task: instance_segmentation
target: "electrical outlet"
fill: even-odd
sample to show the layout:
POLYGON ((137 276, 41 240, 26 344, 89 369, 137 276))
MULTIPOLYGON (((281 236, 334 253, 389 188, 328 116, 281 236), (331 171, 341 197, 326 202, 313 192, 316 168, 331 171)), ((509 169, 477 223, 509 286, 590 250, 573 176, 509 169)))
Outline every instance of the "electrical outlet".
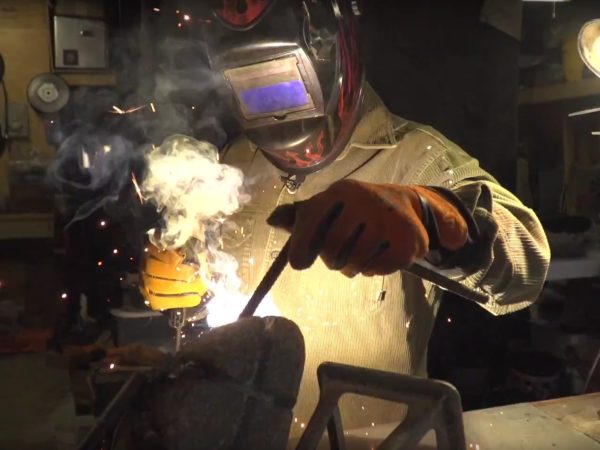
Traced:
POLYGON ((29 108, 26 103, 10 102, 8 109, 8 128, 7 133, 9 138, 23 138, 29 136, 29 108))

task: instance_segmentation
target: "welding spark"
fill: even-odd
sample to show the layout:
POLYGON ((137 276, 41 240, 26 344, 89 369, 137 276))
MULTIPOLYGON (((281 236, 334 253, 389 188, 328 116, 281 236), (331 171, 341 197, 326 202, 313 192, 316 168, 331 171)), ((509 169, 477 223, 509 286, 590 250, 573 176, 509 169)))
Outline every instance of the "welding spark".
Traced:
POLYGON ((66 292, 65 292, 61 294, 61 299, 67 299, 68 296, 66 292))
POLYGON ((82 164, 85 169, 89 169, 91 164, 90 163, 89 155, 84 151, 86 150, 82 150, 82 164))
POLYGON ((103 221, 100 221, 99 226, 103 228, 106 227, 107 223, 105 220, 101 220, 103 221))
POLYGON ((183 20, 185 21, 189 21, 191 20, 191 16, 188 14, 184 14, 183 16, 183 20))
POLYGON ((103 149, 105 153, 109 153, 111 150, 111 146, 109 145, 105 145, 103 148, 103 149))
POLYGON ((177 25, 178 28, 182 28, 182 26, 183 26, 181 22, 180 21, 177 25))
POLYGON ((156 109, 153 102, 150 103, 150 108, 154 114, 156 111, 156 109))
POLYGON ((118 107, 113 105, 113 109, 112 113, 115 114, 123 115, 132 113, 142 109, 146 107, 146 105, 139 106, 131 108, 124 110, 118 107))
POLYGON ((132 171, 131 176, 132 182, 133 184, 137 195, 140 200, 141 204, 144 204, 144 198, 142 194, 141 189, 133 172, 132 171))
POLYGON ((154 6, 153 11, 158 12, 160 12, 160 8, 155 7, 154 6))
POLYGON ((113 249, 113 254, 116 254, 114 255, 118 254, 118 249, 114 248, 116 249, 113 249))
POLYGON ((103 265, 103 261, 98 261, 97 264, 98 267, 102 267, 103 265))
POLYGON ((113 370, 115 368, 115 364, 114 363, 110 363, 109 368, 111 370, 113 370))

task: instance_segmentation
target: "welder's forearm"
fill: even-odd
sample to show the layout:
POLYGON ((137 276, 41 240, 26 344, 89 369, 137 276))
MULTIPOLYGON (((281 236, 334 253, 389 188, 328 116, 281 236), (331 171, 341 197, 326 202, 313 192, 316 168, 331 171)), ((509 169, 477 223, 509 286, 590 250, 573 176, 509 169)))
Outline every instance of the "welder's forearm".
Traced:
POLYGON ((527 208, 514 196, 497 184, 490 182, 478 182, 479 186, 467 185, 455 192, 467 202, 475 200, 471 205, 474 217, 479 226, 482 236, 480 252, 474 258, 476 266, 474 271, 462 281, 464 285, 487 293, 491 299, 485 307, 494 314, 503 314, 515 311, 528 306, 536 300, 543 286, 549 265, 550 251, 544 231, 534 212, 527 208))

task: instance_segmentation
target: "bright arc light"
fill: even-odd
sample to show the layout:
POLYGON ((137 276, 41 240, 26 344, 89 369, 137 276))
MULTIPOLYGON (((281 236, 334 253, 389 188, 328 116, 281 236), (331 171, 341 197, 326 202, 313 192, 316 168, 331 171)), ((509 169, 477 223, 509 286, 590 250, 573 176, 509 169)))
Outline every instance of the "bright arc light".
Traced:
MULTIPOLYGON (((208 311, 207 322, 211 328, 222 326, 236 321, 247 303, 249 297, 238 293, 225 293, 217 293, 212 300, 207 304, 208 311)), ((268 293, 261 303, 254 315, 258 317, 277 316, 281 315, 271 295, 268 293)))

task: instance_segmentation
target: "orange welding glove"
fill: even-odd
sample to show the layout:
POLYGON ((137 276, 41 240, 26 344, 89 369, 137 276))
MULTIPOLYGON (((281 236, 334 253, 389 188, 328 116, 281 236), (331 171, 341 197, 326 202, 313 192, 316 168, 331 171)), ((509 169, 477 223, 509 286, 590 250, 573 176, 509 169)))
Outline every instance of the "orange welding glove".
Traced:
POLYGON ((140 273, 140 291, 153 310, 162 310, 178 308, 187 308, 199 306, 208 290, 198 272, 198 267, 184 263, 184 255, 183 251, 167 250, 161 250, 150 244, 143 261, 140 273))
POLYGON ((449 252, 459 251, 467 243, 472 219, 466 208, 450 191, 414 185, 375 184, 351 180, 343 180, 335 183, 327 189, 307 200, 278 207, 267 221, 273 226, 285 229, 291 233, 289 261, 294 269, 305 269, 312 265, 319 254, 329 268, 342 271, 347 277, 360 273, 367 275, 385 275, 407 267, 417 260, 424 258, 429 251, 433 249, 449 252))

